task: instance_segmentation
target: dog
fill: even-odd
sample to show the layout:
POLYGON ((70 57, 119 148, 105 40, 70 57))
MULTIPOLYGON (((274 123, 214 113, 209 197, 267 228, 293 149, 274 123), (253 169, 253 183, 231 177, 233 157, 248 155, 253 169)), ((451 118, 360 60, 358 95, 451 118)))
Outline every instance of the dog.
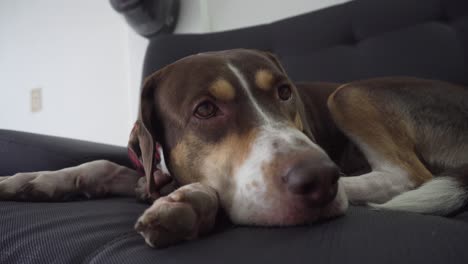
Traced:
POLYGON ((129 153, 138 170, 127 168, 105 160, 95 161, 57 171, 32 172, 0 177, 0 199, 27 201, 61 201, 83 196, 89 198, 111 195, 138 196, 140 200, 153 201, 134 226, 151 247, 162 247, 186 240, 194 239, 211 231, 220 212, 224 212, 234 224, 273 226, 299 225, 336 217, 345 213, 349 203, 366 205, 378 209, 400 210, 426 214, 447 215, 463 207, 468 198, 468 90, 464 87, 443 82, 405 77, 378 78, 347 83, 293 83, 276 57, 271 53, 255 50, 237 49, 197 54, 181 59, 157 71, 145 80, 142 89, 139 116, 129 141, 129 153))

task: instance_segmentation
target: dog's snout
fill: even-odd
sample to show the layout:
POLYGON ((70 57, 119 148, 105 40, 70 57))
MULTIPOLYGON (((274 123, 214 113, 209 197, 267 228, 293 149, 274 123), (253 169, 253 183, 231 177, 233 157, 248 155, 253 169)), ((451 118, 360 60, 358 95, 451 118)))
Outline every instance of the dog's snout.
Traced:
POLYGON ((290 193, 303 196, 312 206, 322 206, 332 201, 336 195, 337 191, 337 184, 339 177, 339 171, 336 165, 335 165, 330 161, 318 161, 302 160, 291 165, 283 176, 282 179, 290 193))

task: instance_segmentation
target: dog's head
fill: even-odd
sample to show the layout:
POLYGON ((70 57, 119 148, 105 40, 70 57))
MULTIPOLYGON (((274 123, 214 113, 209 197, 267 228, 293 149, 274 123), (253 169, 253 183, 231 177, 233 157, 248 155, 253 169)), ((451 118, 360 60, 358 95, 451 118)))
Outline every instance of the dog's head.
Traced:
POLYGON ((146 79, 141 95, 139 140, 140 152, 146 172, 152 172, 156 139, 164 149, 165 165, 180 185, 198 182, 208 185, 217 190, 223 207, 233 222, 245 224, 276 225, 290 225, 304 223, 341 214, 348 207, 344 192, 338 183, 339 170, 324 151, 316 144, 304 112, 304 107, 297 90, 276 58, 271 53, 249 50, 230 50, 218 52, 203 53, 184 58, 158 71, 146 79))

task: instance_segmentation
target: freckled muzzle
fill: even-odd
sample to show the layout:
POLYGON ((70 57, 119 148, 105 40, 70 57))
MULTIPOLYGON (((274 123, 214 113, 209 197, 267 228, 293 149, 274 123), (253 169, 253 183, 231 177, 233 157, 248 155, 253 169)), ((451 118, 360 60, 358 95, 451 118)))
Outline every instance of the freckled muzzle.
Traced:
POLYGON ((284 127, 272 128, 263 129, 252 145, 251 151, 245 162, 237 172, 235 178, 238 184, 229 212, 233 221, 238 223, 268 225, 293 225, 311 222, 323 217, 329 217, 343 213, 347 204, 344 195, 339 187, 339 169, 322 149, 305 136, 302 132, 290 127, 284 127), (252 182, 257 182, 257 188, 249 188, 252 182))

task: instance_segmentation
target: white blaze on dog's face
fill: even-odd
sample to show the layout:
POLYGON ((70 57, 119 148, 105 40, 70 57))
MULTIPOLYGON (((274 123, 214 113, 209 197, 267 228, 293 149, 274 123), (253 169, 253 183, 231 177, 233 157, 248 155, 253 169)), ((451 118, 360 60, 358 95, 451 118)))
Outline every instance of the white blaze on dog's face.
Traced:
POLYGON ((338 180, 338 169, 328 156, 313 140, 298 92, 274 57, 267 53, 245 50, 228 51, 195 55, 174 63, 162 72, 155 97, 158 119, 163 124, 164 148, 168 150, 168 168, 181 184, 199 182, 209 185, 217 190, 223 207, 233 222, 241 224, 276 225, 291 225, 311 222, 320 218, 326 218, 342 214, 347 209, 347 200, 338 180))

